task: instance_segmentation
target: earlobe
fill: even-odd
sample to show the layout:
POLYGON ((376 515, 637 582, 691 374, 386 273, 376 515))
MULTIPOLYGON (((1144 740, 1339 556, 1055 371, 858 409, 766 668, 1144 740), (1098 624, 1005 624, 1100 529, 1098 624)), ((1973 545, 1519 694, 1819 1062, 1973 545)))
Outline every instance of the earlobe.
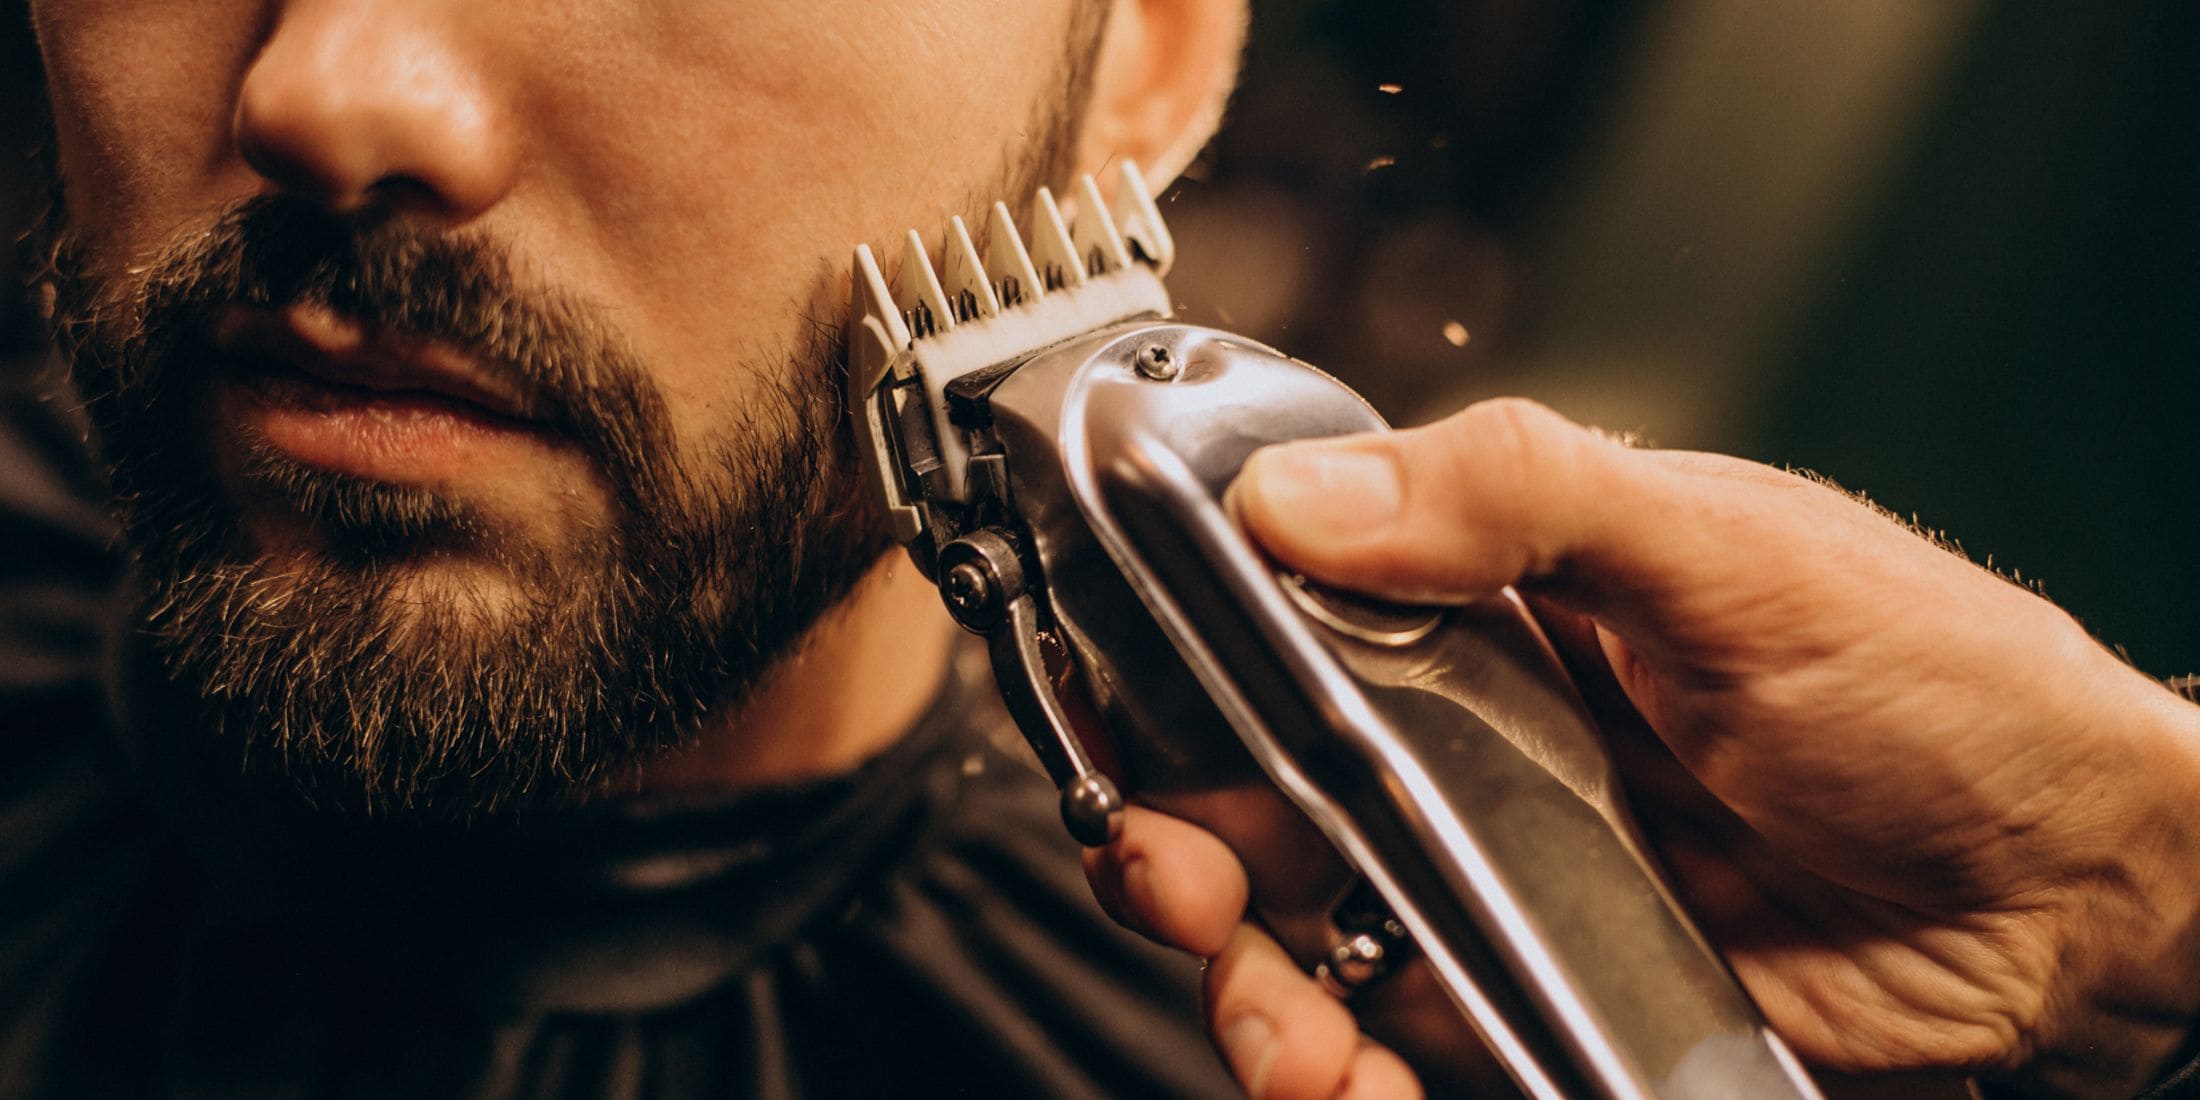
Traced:
POLYGON ((1248 19, 1247 0, 1113 0, 1091 78, 1091 93, 1078 150, 1079 171, 1097 174, 1111 160, 1128 156, 1141 165, 1150 187, 1157 193, 1185 169, 1217 129, 1237 74, 1248 19))

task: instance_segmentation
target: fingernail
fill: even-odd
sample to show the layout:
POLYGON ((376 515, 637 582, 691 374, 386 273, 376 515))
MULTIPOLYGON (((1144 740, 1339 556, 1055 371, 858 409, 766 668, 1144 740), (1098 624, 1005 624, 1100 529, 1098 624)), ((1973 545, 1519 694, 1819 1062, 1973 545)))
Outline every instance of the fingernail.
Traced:
POLYGON ((1249 1097, 1257 1099, 1265 1094, 1266 1085, 1278 1054, 1272 1027, 1262 1016, 1249 1013, 1238 1017, 1221 1030, 1218 1040, 1223 1053, 1249 1097))
POLYGON ((1272 448, 1257 453, 1247 467, 1247 488, 1271 522, 1340 535, 1362 534, 1394 522, 1403 506, 1403 488, 1396 463, 1386 456, 1355 444, 1299 444, 1272 448))

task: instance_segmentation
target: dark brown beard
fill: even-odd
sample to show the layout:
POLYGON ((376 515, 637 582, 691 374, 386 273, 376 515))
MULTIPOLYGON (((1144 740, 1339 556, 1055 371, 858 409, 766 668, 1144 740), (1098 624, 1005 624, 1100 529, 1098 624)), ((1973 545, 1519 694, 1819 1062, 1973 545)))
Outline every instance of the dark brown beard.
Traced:
MULTIPOLYGON (((319 805, 455 820, 568 801, 691 739, 704 722, 729 715, 887 548, 839 424, 844 369, 837 318, 819 322, 781 370, 748 370, 760 390, 708 459, 682 465, 652 376, 586 303, 515 286, 506 256, 483 237, 351 221, 281 196, 246 202, 207 230, 186 233, 147 271, 122 284, 93 279, 71 239, 50 136, 35 163, 51 197, 34 236, 57 342, 90 411, 138 575, 150 640, 166 675, 201 706, 207 746, 242 757, 247 772, 292 785, 319 805), (327 306, 365 325, 442 340, 507 373, 602 472, 618 513, 593 544, 533 551, 508 541, 462 501, 428 491, 344 477, 262 452, 243 471, 258 499, 273 497, 320 532, 325 551, 302 566, 272 567, 242 538, 238 503, 216 477, 194 409, 205 399, 203 326, 216 308, 236 304, 327 306), (490 622, 457 606, 407 604, 397 593, 424 556, 457 548, 491 558, 528 598, 490 622)), ((1110 2, 1079 0, 1069 16, 1057 99, 1037 104, 1028 138, 969 209, 1068 182, 1110 2)))
POLYGON ((736 709, 761 677, 885 550, 839 441, 837 347, 820 337, 787 366, 749 378, 760 391, 708 460, 682 464, 663 401, 642 365, 584 303, 516 287, 505 258, 486 241, 389 222, 361 226, 294 199, 254 199, 163 256, 125 299, 59 266, 57 318, 73 380, 87 401, 139 572, 150 639, 168 676, 204 704, 204 724, 254 772, 285 777, 316 802, 371 812, 459 818, 565 799, 685 741, 710 715, 736 709), (272 452, 253 455, 243 473, 255 500, 273 500, 317 531, 322 548, 297 563, 272 566, 243 534, 236 490, 217 479, 201 413, 214 369, 203 328, 217 309, 237 305, 322 305, 371 327, 445 341, 506 375, 603 476, 615 514, 603 530, 561 546, 530 547, 507 538, 463 501, 420 487, 382 484, 300 465, 272 452), (428 557, 458 548, 490 561, 520 596, 497 613, 399 594, 428 557))

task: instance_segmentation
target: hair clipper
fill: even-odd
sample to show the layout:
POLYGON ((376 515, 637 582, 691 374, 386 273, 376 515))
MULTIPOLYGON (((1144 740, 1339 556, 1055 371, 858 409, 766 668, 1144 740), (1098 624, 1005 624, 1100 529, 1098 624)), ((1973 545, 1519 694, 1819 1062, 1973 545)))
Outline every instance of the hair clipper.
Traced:
POLYGON ((1080 182, 1073 224, 1043 189, 1022 226, 995 203, 980 248, 959 217, 947 228, 940 267, 914 231, 889 282, 867 245, 856 248, 847 401, 862 462, 894 530, 963 626, 984 636, 1008 708, 1061 792, 1064 823, 1087 846, 1108 841, 1127 797, 1198 824, 1222 838, 1246 865, 1256 918, 1440 1089, 1450 1040, 1467 1021, 1523 1092, 1540 1100, 1715 1100, 1818 1096, 1818 1091, 1675 901, 1630 821, 1609 753, 1547 641, 1513 593, 1458 607, 1395 606, 1330 589, 1275 567, 1223 511, 1222 494, 1255 448, 1297 438, 1385 429, 1362 398, 1322 372, 1240 335, 1174 323, 1163 281, 1175 247, 1135 167, 1124 163, 1109 204, 1089 177, 1080 182))

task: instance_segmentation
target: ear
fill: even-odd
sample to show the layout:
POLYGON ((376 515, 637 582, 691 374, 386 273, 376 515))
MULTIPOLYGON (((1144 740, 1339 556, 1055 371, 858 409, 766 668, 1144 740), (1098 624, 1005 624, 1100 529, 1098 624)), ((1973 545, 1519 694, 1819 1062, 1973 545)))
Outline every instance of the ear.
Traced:
POLYGON ((1078 146, 1078 170, 1105 178, 1101 170, 1114 158, 1131 157, 1139 164, 1151 189, 1158 193, 1188 166, 1218 127, 1237 74, 1248 18, 1247 0, 1112 0, 1095 64, 1088 107, 1078 146))

